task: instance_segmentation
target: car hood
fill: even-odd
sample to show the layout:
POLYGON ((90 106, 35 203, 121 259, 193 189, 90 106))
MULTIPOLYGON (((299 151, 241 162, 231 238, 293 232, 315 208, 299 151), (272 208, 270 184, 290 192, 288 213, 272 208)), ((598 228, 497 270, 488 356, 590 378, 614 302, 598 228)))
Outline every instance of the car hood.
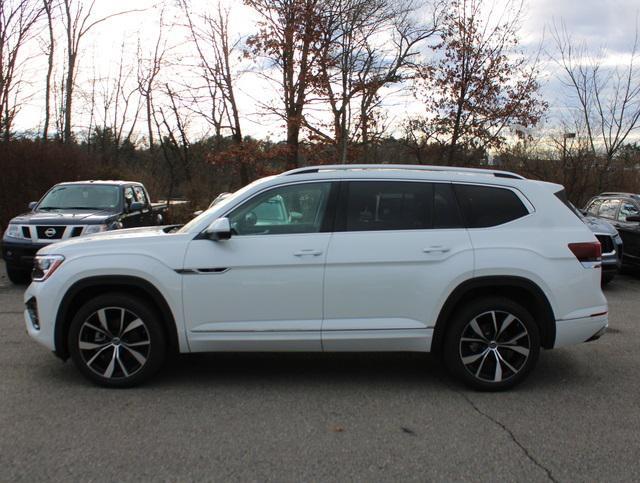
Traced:
POLYGON ((617 235, 618 233, 615 227, 610 223, 604 220, 590 216, 587 216, 582 219, 588 227, 595 233, 605 234, 609 234, 613 236, 617 235))
POLYGON ((53 225, 76 224, 84 223, 85 224, 98 224, 117 215, 117 212, 110 210, 96 210, 92 211, 86 210, 57 210, 55 211, 40 211, 24 213, 12 219, 10 223, 34 225, 34 224, 43 225, 53 225))

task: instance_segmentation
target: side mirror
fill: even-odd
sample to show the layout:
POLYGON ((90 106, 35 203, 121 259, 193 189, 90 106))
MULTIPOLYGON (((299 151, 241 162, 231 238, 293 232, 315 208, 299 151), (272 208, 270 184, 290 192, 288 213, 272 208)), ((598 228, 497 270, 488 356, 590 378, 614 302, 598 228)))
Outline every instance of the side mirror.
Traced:
POLYGON ((211 239, 217 241, 223 240, 227 240, 231 238, 231 228, 230 223, 228 218, 218 218, 209 225, 205 231, 205 234, 211 239))
POLYGON ((37 206, 38 202, 34 201, 33 201, 28 204, 28 208, 33 211, 33 209, 37 206))
POLYGON ((196 217, 200 215, 205 211, 203 210, 199 210, 194 212, 193 211, 193 216, 196 217))
POLYGON ((640 222, 640 216, 636 215, 632 215, 634 216, 630 216, 626 217, 626 221, 629 222, 640 222))
POLYGON ((129 212, 134 212, 141 211, 144 207, 144 203, 136 201, 134 201, 130 203, 129 208, 129 212))

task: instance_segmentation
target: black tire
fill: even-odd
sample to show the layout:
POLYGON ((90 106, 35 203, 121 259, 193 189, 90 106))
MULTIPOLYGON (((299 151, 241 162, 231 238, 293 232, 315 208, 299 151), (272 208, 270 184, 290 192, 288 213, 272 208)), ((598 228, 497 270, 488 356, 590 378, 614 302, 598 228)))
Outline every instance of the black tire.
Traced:
POLYGON ((20 285, 24 285, 30 283, 31 279, 31 271, 27 270, 15 268, 8 266, 6 266, 7 275, 10 281, 15 284, 20 285))
POLYGON ((148 380, 160 369, 166 357, 166 337, 157 312, 145 302, 135 297, 120 293, 109 293, 90 300, 83 305, 75 315, 71 323, 67 339, 70 356, 78 369, 86 378, 101 386, 122 388, 136 386, 148 380))
POLYGON ((604 286, 605 286, 612 282, 615 277, 615 273, 606 273, 608 274, 603 274, 601 280, 601 285, 604 286))
POLYGON ((456 311, 449 324, 445 338, 443 355, 446 366, 454 376, 473 389, 484 391, 498 391, 512 388, 526 378, 537 362, 540 349, 539 329, 532 315, 523 307, 507 298, 499 297, 487 297, 475 300, 456 311))

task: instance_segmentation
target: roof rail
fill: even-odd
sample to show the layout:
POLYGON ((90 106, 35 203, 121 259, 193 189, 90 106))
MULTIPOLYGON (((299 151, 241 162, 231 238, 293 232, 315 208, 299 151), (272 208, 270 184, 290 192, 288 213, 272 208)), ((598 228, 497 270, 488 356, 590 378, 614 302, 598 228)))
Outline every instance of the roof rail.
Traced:
POLYGON ((527 179, 522 176, 512 172, 497 170, 477 168, 468 168, 445 166, 419 165, 387 164, 346 164, 342 165, 323 165, 303 167, 284 172, 281 176, 317 173, 321 171, 336 171, 359 170, 410 170, 429 171, 470 173, 492 175, 496 177, 515 179, 527 179))
POLYGON ((597 196, 625 196, 636 197, 640 197, 640 195, 634 193, 626 192, 604 192, 597 196))

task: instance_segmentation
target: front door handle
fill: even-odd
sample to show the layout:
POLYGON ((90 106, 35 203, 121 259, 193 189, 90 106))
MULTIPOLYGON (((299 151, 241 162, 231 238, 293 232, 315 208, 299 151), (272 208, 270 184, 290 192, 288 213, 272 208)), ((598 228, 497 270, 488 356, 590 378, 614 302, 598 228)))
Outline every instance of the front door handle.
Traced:
POLYGON ((302 250, 295 252, 294 251, 294 256, 298 257, 307 256, 318 256, 322 255, 323 252, 319 250, 309 249, 302 249, 302 250))
POLYGON ((437 253, 435 252, 445 253, 449 252, 451 250, 450 247, 446 247, 441 245, 435 245, 423 249, 424 254, 425 253, 437 253))

